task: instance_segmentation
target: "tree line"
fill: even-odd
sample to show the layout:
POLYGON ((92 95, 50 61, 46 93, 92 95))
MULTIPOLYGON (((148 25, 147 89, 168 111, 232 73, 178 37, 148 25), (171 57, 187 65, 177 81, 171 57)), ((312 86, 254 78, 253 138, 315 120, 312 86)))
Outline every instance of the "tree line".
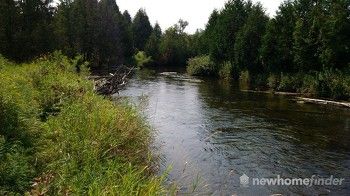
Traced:
POLYGON ((259 86, 267 86, 275 90, 290 91, 313 94, 320 96, 344 99, 350 99, 350 0, 287 0, 280 5, 276 14, 273 18, 269 17, 260 3, 255 4, 250 1, 238 0, 231 0, 226 3, 223 9, 213 11, 205 28, 202 32, 197 32, 197 53, 199 57, 194 58, 189 61, 189 71, 196 75, 213 74, 240 79, 248 78, 249 82, 259 86))
POLYGON ((152 63, 159 64, 180 64, 184 65, 189 55, 189 35, 183 32, 188 23, 180 19, 179 23, 168 29, 163 33, 158 23, 152 26, 144 9, 140 9, 132 18, 126 10, 122 14, 115 0, 61 0, 58 5, 54 4, 52 0, 1 0, 0 5, 0 53, 9 59, 16 61, 27 61, 38 56, 57 50, 61 50, 65 54, 72 57, 78 54, 82 55, 84 59, 90 61, 90 67, 94 69, 99 69, 122 64, 133 63, 133 55, 140 51, 145 51, 148 56, 152 56, 152 63))
POLYGON ((274 17, 269 17, 260 3, 253 3, 249 0, 228 0, 222 9, 213 11, 204 29, 190 35, 185 32, 188 22, 181 20, 173 26, 163 31, 158 24, 152 25, 145 11, 140 9, 135 16, 131 17, 128 11, 121 13, 115 0, 61 0, 57 6, 50 0, 1 0, 0 5, 0 53, 7 58, 17 61, 25 61, 37 56, 57 50, 61 50, 65 54, 69 56, 80 54, 90 62, 90 67, 94 69, 106 68, 123 64, 142 64, 185 66, 187 62, 192 63, 189 67, 196 75, 206 74, 223 76, 229 78, 248 78, 253 82, 268 85, 278 90, 295 91, 300 90, 302 85, 299 81, 310 81, 307 85, 316 88, 324 88, 325 95, 332 87, 313 83, 313 79, 327 84, 333 78, 342 78, 342 82, 334 82, 339 91, 349 90, 348 85, 350 54, 350 0, 287 0, 282 3, 274 17), (308 74, 309 78, 302 75, 308 74))

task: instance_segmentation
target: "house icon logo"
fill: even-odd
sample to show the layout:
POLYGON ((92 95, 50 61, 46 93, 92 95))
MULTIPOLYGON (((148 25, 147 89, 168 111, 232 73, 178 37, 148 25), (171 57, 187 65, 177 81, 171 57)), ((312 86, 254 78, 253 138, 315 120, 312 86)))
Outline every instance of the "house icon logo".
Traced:
POLYGON ((249 185, 249 178, 246 174, 242 174, 244 175, 240 176, 240 184, 245 187, 248 187, 249 185))

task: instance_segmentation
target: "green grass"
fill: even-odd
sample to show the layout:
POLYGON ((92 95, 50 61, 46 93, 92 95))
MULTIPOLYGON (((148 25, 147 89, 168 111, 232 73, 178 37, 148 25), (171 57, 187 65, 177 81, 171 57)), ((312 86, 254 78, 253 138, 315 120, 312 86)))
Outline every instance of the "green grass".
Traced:
POLYGON ((152 157, 149 152, 149 143, 151 139, 150 129, 144 121, 132 107, 125 104, 117 104, 94 93, 92 82, 86 79, 88 72, 85 65, 78 64, 80 58, 70 59, 58 53, 51 55, 28 64, 16 65, 0 57, 0 173, 0 195, 7 194, 22 194, 26 193, 38 194, 45 193, 51 195, 63 194, 78 195, 154 195, 167 194, 163 186, 163 177, 157 177, 153 174, 151 166, 152 157))

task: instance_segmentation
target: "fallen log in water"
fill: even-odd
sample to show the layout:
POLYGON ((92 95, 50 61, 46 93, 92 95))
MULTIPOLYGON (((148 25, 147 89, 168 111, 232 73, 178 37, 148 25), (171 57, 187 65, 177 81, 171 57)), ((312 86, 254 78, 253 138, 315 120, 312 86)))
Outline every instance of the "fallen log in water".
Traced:
POLYGON ((348 102, 344 102, 332 101, 319 99, 307 98, 301 97, 297 97, 297 101, 300 103, 310 103, 326 105, 332 105, 337 106, 350 108, 350 103, 348 102))
POLYGON ((289 95, 294 96, 301 95, 301 93, 287 92, 274 91, 270 90, 265 91, 251 90, 240 90, 243 92, 258 93, 268 94, 283 95, 289 95))
POLYGON ((118 68, 114 71, 113 75, 111 72, 109 75, 103 76, 91 76, 88 78, 94 81, 94 88, 97 93, 105 95, 112 95, 119 92, 126 84, 129 77, 133 72, 136 69, 133 67, 129 67, 122 65, 123 66, 118 66, 118 68))

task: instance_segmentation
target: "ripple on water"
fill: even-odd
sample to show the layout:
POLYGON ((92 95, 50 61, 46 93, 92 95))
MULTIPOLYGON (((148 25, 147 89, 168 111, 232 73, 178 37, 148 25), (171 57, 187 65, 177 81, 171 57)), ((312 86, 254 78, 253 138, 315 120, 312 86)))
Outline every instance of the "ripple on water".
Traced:
POLYGON ((201 181, 199 193, 211 193, 215 195, 268 195, 280 193, 290 195, 321 194, 350 195, 350 186, 334 187, 266 186, 251 186, 247 188, 241 187, 239 183, 239 176, 244 173, 251 177, 275 177, 279 174, 283 177, 298 177, 305 178, 315 174, 325 177, 332 175, 336 175, 340 177, 350 177, 350 113, 346 111, 304 104, 296 104, 288 96, 275 96, 242 92, 233 84, 229 85, 222 82, 201 80, 177 73, 170 72, 152 76, 148 78, 144 75, 132 79, 126 89, 119 95, 130 97, 138 105, 142 105, 144 113, 157 133, 155 140, 160 145, 159 150, 163 161, 162 172, 171 164, 173 168, 170 173, 169 180, 178 182, 182 188, 180 192, 185 193, 192 189, 190 185, 200 176, 201 181), (142 100, 137 97, 148 97, 142 100))

